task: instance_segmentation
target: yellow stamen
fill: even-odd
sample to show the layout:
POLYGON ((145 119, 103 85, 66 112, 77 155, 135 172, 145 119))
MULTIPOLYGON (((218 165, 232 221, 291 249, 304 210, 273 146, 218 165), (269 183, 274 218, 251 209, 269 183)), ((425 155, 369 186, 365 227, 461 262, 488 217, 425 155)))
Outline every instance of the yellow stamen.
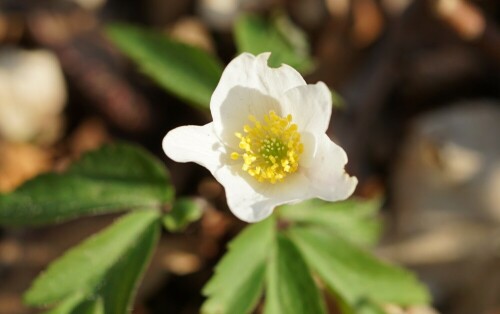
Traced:
POLYGON ((237 153, 235 152, 234 152, 232 153, 231 154, 231 159, 236 160, 241 156, 237 153))
POLYGON ((242 169, 260 182, 269 182, 273 184, 277 182, 282 182, 286 176, 297 171, 300 157, 303 151, 303 146, 298 129, 296 124, 291 123, 293 117, 290 114, 285 117, 278 116, 274 111, 271 111, 264 116, 261 123, 253 114, 248 117, 253 126, 249 125, 243 125, 243 134, 238 132, 234 134, 240 140, 239 147, 242 151, 241 153, 236 152, 232 152, 230 156, 234 160, 243 159, 242 169))

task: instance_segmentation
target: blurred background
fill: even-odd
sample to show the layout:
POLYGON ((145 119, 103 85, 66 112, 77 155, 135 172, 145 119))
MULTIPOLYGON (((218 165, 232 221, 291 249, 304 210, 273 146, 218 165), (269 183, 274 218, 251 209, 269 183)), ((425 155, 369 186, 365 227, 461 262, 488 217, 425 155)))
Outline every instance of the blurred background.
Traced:
MULTIPOLYGON (((347 151, 349 158, 348 171, 360 179, 356 195, 369 198, 383 196, 384 206, 380 214, 384 224, 383 236, 375 251, 381 257, 411 268, 430 287, 436 311, 446 314, 500 314, 500 2, 495 0, 236 0, 0 0, 0 192, 9 192, 27 180, 43 172, 63 169, 82 153, 114 140, 132 141, 149 149, 167 163, 179 195, 197 196, 205 209, 205 216, 183 234, 163 236, 137 297, 134 313, 197 313, 203 299, 200 292, 227 243, 243 226, 227 210, 222 187, 201 167, 191 164, 173 164, 161 152, 161 140, 168 130, 183 124, 206 124, 211 115, 190 106, 160 88, 148 78, 108 40, 103 30, 108 23, 120 21, 155 29, 165 35, 201 48, 228 63, 237 53, 233 31, 235 22, 242 13, 250 12, 265 19, 281 18, 284 23, 292 23, 306 42, 304 48, 314 63, 307 70, 306 80, 310 83, 324 81, 341 95, 334 112, 329 133, 347 151)), ((59 225, 24 229, 0 229, 0 314, 35 313, 22 305, 21 296, 35 276, 52 260, 73 245, 111 222, 117 216, 106 215, 81 219, 59 225)), ((390 308, 391 313, 434 313, 432 309, 408 310, 390 308)))

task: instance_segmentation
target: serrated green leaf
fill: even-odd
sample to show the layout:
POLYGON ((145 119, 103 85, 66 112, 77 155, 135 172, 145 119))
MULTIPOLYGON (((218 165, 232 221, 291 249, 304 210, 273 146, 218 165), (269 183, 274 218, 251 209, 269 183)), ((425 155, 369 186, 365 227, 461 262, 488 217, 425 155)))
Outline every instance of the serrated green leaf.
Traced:
POLYGON ((344 299, 354 308, 367 300, 372 300, 378 303, 392 303, 406 305, 427 303, 429 299, 429 294, 423 285, 417 281, 414 275, 407 271, 380 261, 369 254, 333 233, 318 228, 294 227, 288 230, 289 236, 298 247, 308 263, 318 274, 329 288, 344 299))
POLYGON ((174 193, 165 167, 155 158, 144 150, 134 146, 123 144, 112 144, 87 154, 69 168, 66 172, 59 174, 52 173, 39 176, 29 181, 15 191, 9 194, 0 195, 0 225, 35 225, 62 221, 84 215, 113 212, 129 209, 145 208, 158 208, 170 202, 174 193))
POLYGON ((104 299, 104 313, 109 313, 124 314, 130 312, 134 295, 138 287, 138 284, 146 269, 160 235, 160 224, 158 219, 142 233, 123 256, 119 260, 106 275, 101 287, 99 287, 98 294, 104 299))
POLYGON ((209 108, 210 98, 221 76, 223 68, 218 59, 202 50, 196 47, 182 43, 156 32, 125 24, 115 24, 107 27, 107 35, 127 56, 137 63, 141 70, 153 79, 161 86, 172 93, 204 109, 209 108))
POLYGON ((324 305, 319 291, 301 254, 292 242, 283 235, 278 234, 276 245, 269 264, 267 272, 266 302, 264 314, 281 314, 326 313, 324 305))
POLYGON ((79 304, 70 312, 67 313, 69 314, 104 314, 106 313, 104 309, 103 302, 104 301, 100 298, 95 298, 97 299, 90 300, 86 300, 79 304))
POLYGON ((269 61, 269 66, 278 67, 282 64, 287 64, 295 68, 301 72, 306 72, 312 69, 314 62, 310 59, 308 42, 303 32, 294 25, 291 22, 284 14, 276 15, 271 21, 267 21, 259 16, 244 14, 237 21, 234 32, 238 50, 240 52, 249 52, 255 54, 266 52, 272 52, 269 61))
POLYGON ((333 203, 315 199, 292 205, 283 206, 279 208, 279 215, 284 219, 298 224, 323 226, 329 230, 349 240, 361 245, 372 245, 377 242, 381 229, 381 224, 376 215, 382 203, 378 199, 370 200, 354 199, 333 203))
POLYGON ((76 298, 71 298, 66 302, 64 302, 56 308, 46 312, 43 314, 105 314, 104 309, 103 303, 101 298, 87 299, 83 299, 79 296, 76 298))
POLYGON ((201 206, 195 200, 187 198, 181 198, 176 200, 173 206, 171 211, 163 216, 162 221, 166 229, 172 232, 181 231, 191 223, 201 218, 203 212, 201 206))
POLYGON ((159 236, 160 227, 158 223, 152 225, 140 235, 125 254, 121 256, 117 263, 108 270, 99 284, 89 291, 84 286, 81 292, 74 293, 53 309, 45 314, 102 314, 106 313, 123 314, 128 313, 130 308, 132 299, 140 278, 144 272, 159 236))
MULTIPOLYGON (((41 306, 60 301, 75 294, 88 296, 94 294, 99 286, 106 283, 106 276, 121 259, 138 250, 137 246, 144 244, 142 239, 147 238, 152 233, 151 228, 158 228, 159 213, 155 210, 143 210, 128 214, 104 230, 86 240, 81 244, 73 248, 57 260, 50 264, 49 268, 38 277, 24 296, 25 302, 30 305, 41 306)), ((130 283, 136 274, 121 274, 119 274, 130 279, 126 281, 130 283)), ((143 256, 125 263, 140 263, 143 256)), ((124 283, 123 291, 128 289, 124 283)), ((109 282, 114 283, 113 278, 109 282)))
POLYGON ((240 233, 228 246, 228 251, 216 267, 215 274, 203 289, 203 294, 208 297, 202 307, 201 312, 207 314, 217 314, 248 313, 252 311, 262 293, 265 275, 265 263, 273 244, 274 238, 274 226, 275 222, 273 218, 269 218, 264 221, 249 226, 240 233))
POLYGON ((85 296, 82 294, 75 293, 70 297, 67 298, 56 307, 52 308, 52 309, 45 312, 43 313, 46 314, 79 314, 77 310, 78 306, 83 303, 90 302, 94 301, 92 300, 86 300, 85 296))

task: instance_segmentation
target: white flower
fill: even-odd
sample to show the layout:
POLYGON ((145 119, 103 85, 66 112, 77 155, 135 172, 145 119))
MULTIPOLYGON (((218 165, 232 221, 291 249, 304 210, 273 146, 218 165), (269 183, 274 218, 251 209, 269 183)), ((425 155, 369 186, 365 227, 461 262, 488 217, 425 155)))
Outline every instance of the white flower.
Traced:
POLYGON ((343 149, 331 141, 325 133, 328 127, 332 109, 332 99, 330 91, 324 83, 308 85, 297 71, 286 65, 271 69, 267 64, 270 53, 264 53, 257 56, 245 53, 237 57, 227 66, 211 99, 210 108, 214 121, 203 126, 183 126, 170 131, 163 140, 163 149, 170 158, 178 162, 194 162, 206 167, 225 188, 229 208, 240 219, 249 222, 260 221, 271 214, 275 206, 316 197, 330 201, 341 200, 351 196, 357 184, 357 179, 346 174, 344 167, 347 162, 347 156, 343 149))

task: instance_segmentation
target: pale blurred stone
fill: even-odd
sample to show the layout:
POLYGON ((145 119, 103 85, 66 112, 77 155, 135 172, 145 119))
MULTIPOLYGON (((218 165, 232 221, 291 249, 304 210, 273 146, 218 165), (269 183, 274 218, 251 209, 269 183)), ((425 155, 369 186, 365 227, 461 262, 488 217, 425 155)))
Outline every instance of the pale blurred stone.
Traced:
POLYGON ((43 50, 30 51, 11 48, 5 48, 0 51, 0 136, 11 141, 25 141, 38 140, 44 142, 52 142, 58 137, 62 125, 61 114, 66 102, 66 88, 61 68, 57 59, 51 52, 43 50))
POLYGON ((276 0, 199 0, 197 3, 197 12, 209 27, 222 31, 231 31, 233 24, 240 13, 251 11, 263 11, 270 8, 279 2, 276 0))
POLYGON ((197 10, 199 14, 208 25, 213 28, 219 30, 230 30, 235 19, 236 19, 239 7, 239 0, 199 0, 198 3, 197 10))
POLYGON ((447 313, 454 314, 487 313, 499 303, 500 287, 499 255, 500 249, 500 142, 498 137, 500 133, 500 105, 494 101, 478 100, 453 104, 445 108, 427 113, 416 119, 403 143, 399 156, 399 161, 393 170, 391 189, 396 220, 395 231, 387 235, 386 244, 377 252, 387 259, 415 267, 431 288, 436 304, 453 304, 447 313))
POLYGON ((106 4, 106 0, 69 0, 72 2, 76 3, 81 7, 87 10, 97 10, 104 6, 106 4))
POLYGON ((461 222, 457 223, 447 223, 438 228, 432 229, 426 232, 417 234, 405 239, 403 239, 391 245, 387 245, 377 251, 382 256, 390 256, 391 259, 396 260, 400 263, 412 265, 427 265, 451 263, 465 259, 472 255, 481 255, 484 250, 484 242, 486 238, 491 238, 496 235, 490 228, 479 223, 467 222, 461 222))
POLYGON ((178 275, 186 275, 198 271, 201 265, 200 257, 195 254, 187 252, 179 251, 175 251, 167 254, 162 257, 162 263, 165 268, 171 272, 178 275))
MULTIPOLYGON (((500 162, 497 161, 493 168, 489 174, 489 177, 485 179, 487 180, 485 189, 483 191, 483 195, 487 203, 492 204, 500 204, 500 162)), ((500 217, 500 213, 496 212, 494 216, 500 217)))
POLYGON ((169 30, 170 35, 174 38, 180 41, 200 48, 208 52, 214 53, 215 51, 214 44, 209 31, 202 21, 195 17, 186 17, 177 21, 169 30))
POLYGON ((498 137, 500 133, 500 106, 496 103, 485 101, 463 103, 424 115, 415 122, 402 150, 400 160, 394 171, 395 175, 393 179, 394 205, 398 212, 400 229, 404 229, 408 233, 414 231, 439 227, 444 223, 473 219, 495 220, 500 223, 499 178, 500 174, 500 143, 498 137))
POLYGON ((441 147, 440 154, 440 159, 444 162, 441 164, 443 177, 451 183, 449 184, 458 184, 463 183, 471 179, 479 173, 484 162, 482 156, 479 152, 470 149, 453 143, 446 143, 441 147))

